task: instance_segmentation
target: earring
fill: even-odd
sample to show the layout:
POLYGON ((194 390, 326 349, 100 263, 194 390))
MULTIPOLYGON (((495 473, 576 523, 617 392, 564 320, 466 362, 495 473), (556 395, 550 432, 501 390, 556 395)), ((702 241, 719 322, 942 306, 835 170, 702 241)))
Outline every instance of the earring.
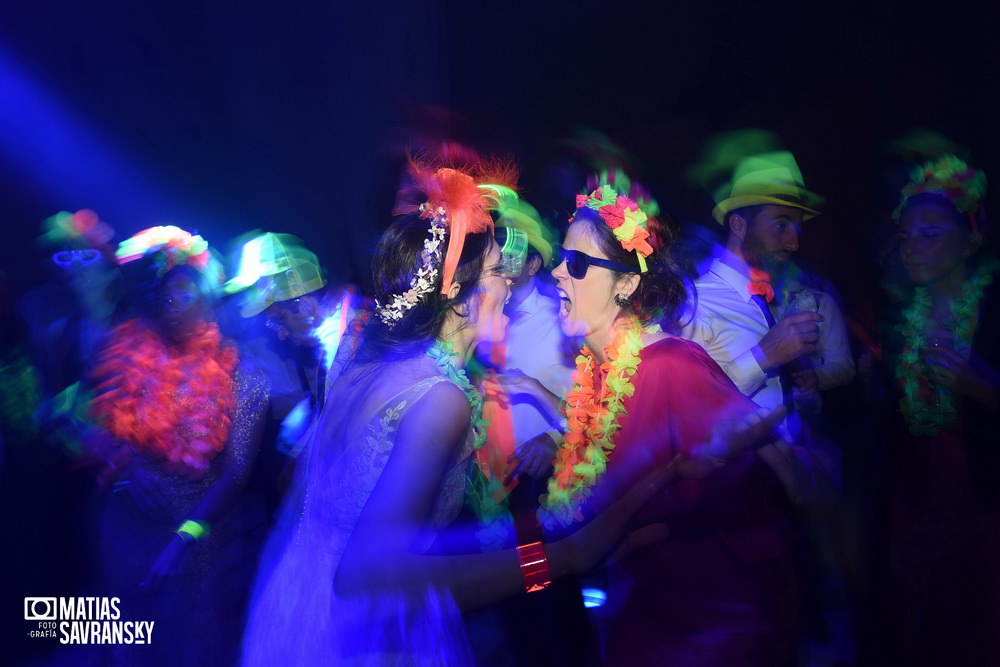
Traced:
POLYGON ((630 306, 630 302, 628 298, 623 294, 618 293, 614 297, 614 301, 617 306, 621 308, 626 308, 630 306))

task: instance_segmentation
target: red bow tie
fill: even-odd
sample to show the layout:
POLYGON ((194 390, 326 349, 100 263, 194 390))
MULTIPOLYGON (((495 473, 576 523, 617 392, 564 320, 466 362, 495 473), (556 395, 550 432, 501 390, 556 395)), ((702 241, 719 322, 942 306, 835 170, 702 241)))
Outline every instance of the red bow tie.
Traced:
POLYGON ((771 278, 767 272, 751 267, 750 272, 750 281, 747 285, 748 294, 763 296, 766 302, 770 303, 774 297, 774 291, 771 282, 771 278))

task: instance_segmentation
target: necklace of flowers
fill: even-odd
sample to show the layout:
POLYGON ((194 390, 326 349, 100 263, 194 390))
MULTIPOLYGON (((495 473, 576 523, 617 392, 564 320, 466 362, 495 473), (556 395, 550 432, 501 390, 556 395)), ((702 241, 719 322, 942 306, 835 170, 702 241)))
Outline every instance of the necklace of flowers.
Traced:
MULTIPOLYGON (((615 447, 613 439, 620 427, 619 418, 626 414, 623 401, 634 394, 634 386, 631 381, 641 361, 643 328, 634 320, 619 331, 612 343, 604 348, 606 360, 597 370, 603 378, 601 395, 597 396, 594 388, 596 363, 592 351, 585 344, 576 360, 576 369, 572 377, 575 384, 562 405, 567 427, 556 454, 555 469, 548 483, 548 492, 542 499, 541 520, 546 527, 567 526, 583 519, 582 506, 597 481, 606 470, 608 459, 615 447)), ((654 326, 646 331, 658 331, 660 327, 654 326)))
POLYGON ((950 200, 959 211, 968 214, 974 225, 975 213, 981 206, 986 194, 987 181, 985 173, 971 167, 964 161, 953 155, 945 155, 938 159, 914 168, 911 172, 911 181, 902 189, 900 202, 893 214, 894 218, 898 219, 908 199, 916 195, 928 192, 936 193, 950 200))
POLYGON ((764 298, 767 303, 771 303, 775 295, 771 278, 768 272, 754 267, 750 267, 750 280, 747 285, 748 293, 754 296, 760 296, 764 298))
MULTIPOLYGON (((923 352, 927 345, 932 301, 927 289, 922 286, 916 288, 911 305, 903 314, 904 322, 897 327, 904 339, 904 348, 899 360, 895 375, 903 384, 900 408, 913 435, 934 435, 953 423, 957 415, 953 392, 945 387, 939 387, 937 392, 930 392, 926 364, 923 360, 923 352), (933 400, 928 400, 928 394, 933 394, 933 400)), ((1000 266, 1000 262, 992 260, 983 263, 972 277, 964 283, 960 296, 952 301, 950 311, 954 325, 955 338, 967 349, 971 344, 980 302, 987 286, 992 282, 994 273, 1000 266)))
POLYGON ((233 375, 239 357, 234 347, 222 344, 218 326, 213 323, 205 325, 180 346, 170 346, 151 328, 138 320, 130 320, 117 327, 95 370, 95 375, 105 380, 96 387, 91 411, 103 428, 132 449, 164 461, 167 466, 194 479, 202 478, 207 471, 210 463, 225 446, 231 423, 230 417, 235 406, 233 375))
MULTIPOLYGON (((487 479, 478 466, 473 461, 468 470, 467 488, 465 494, 465 503, 481 521, 481 528, 477 531, 477 535, 484 546, 490 550, 498 548, 508 534, 509 515, 506 510, 506 503, 498 503, 494 501, 495 493, 500 484, 498 480, 487 479)), ((480 392, 470 381, 464 369, 459 369, 453 361, 456 357, 452 343, 439 340, 425 352, 435 363, 439 372, 464 392, 472 410, 473 444, 474 450, 479 450, 486 444, 488 421, 482 417, 483 407, 483 398, 480 392)))
POLYGON ((472 421, 474 440, 474 449, 480 449, 485 443, 487 438, 486 431, 487 421, 482 418, 483 406, 483 398, 479 391, 470 381, 464 369, 458 369, 453 360, 456 356, 453 343, 438 340, 427 350, 426 355, 434 361, 439 372, 446 378, 458 386, 465 394, 472 410, 472 421))

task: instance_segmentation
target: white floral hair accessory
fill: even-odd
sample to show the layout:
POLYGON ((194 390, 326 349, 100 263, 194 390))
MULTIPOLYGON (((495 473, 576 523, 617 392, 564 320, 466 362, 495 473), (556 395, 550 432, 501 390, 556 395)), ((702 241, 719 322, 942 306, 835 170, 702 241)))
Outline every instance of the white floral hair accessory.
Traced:
POLYGON ((420 255, 420 266, 411 280, 407 291, 391 297, 390 303, 381 304, 376 301, 376 315, 391 328, 427 294, 437 287, 444 296, 449 293, 467 235, 493 231, 493 221, 490 212, 501 198, 518 196, 511 186, 516 182, 516 169, 503 163, 488 164, 480 162, 457 169, 449 167, 437 168, 416 158, 411 158, 409 170, 415 185, 400 193, 421 192, 420 199, 411 200, 413 204, 400 200, 394 214, 419 213, 419 218, 431 220, 429 236, 420 255), (446 235, 449 239, 445 248, 446 235))
MULTIPOLYGON (((447 211, 443 206, 439 206, 432 216, 429 232, 429 238, 425 239, 423 249, 420 254, 421 264, 409 284, 410 289, 404 293, 394 295, 389 303, 382 305, 376 300, 376 313, 381 320, 390 327, 400 320, 408 310, 414 307, 424 295, 433 292, 443 257, 443 247, 447 230, 447 211)), ((424 212, 428 204, 420 204, 419 211, 424 212)))

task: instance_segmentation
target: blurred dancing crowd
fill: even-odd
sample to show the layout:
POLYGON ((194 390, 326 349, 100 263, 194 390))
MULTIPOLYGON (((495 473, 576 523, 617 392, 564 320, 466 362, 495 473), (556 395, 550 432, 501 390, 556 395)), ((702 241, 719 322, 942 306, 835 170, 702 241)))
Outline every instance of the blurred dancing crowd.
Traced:
POLYGON ((71 645, 39 637, 11 649, 22 664, 744 665, 1000 665, 1000 447, 994 430, 1000 397, 1000 299, 993 281, 1000 267, 985 210, 986 179, 965 150, 945 142, 912 150, 877 251, 837 260, 853 264, 878 255, 880 280, 864 310, 847 310, 835 286, 798 253, 800 240, 824 225, 824 198, 810 190, 794 156, 766 131, 750 130, 715 137, 689 173, 715 200, 700 224, 677 225, 654 187, 618 164, 599 165, 565 204, 568 219, 544 219, 519 189, 516 164, 449 144, 408 154, 394 209, 371 257, 371 289, 331 282, 308 240, 278 230, 247 232, 225 257, 195 231, 159 225, 124 236, 93 211, 60 212, 41 222, 49 279, 22 295, 3 291, 0 359, 0 466, 8 537, 2 566, 11 596, 119 597, 124 617, 155 622, 147 644, 71 645))

